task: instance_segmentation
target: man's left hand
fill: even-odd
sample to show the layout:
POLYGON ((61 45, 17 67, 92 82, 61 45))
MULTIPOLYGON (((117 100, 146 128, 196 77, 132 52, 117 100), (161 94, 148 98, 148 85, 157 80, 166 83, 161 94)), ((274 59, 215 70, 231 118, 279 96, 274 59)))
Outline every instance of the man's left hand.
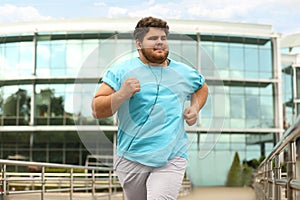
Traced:
POLYGON ((196 123, 198 114, 197 109, 193 107, 189 107, 185 109, 184 114, 184 119, 185 119, 187 124, 190 126, 194 125, 196 123))

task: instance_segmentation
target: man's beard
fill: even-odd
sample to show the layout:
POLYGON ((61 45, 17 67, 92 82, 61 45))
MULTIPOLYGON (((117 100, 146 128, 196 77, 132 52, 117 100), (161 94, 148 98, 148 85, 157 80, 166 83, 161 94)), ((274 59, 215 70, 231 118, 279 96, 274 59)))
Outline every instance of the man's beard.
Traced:
POLYGON ((146 48, 142 48, 141 50, 143 54, 143 55, 149 62, 150 63, 161 64, 167 59, 169 52, 170 51, 163 51, 165 52, 161 55, 157 55, 153 53, 149 53, 146 48))

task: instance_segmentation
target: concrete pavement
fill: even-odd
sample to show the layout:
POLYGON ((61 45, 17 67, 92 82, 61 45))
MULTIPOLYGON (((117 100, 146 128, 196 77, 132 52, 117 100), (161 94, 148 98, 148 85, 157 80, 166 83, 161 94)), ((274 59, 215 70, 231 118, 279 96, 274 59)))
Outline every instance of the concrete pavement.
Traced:
MULTIPOLYGON (((235 188, 223 187, 203 187, 199 188, 196 188, 191 191, 190 194, 178 197, 178 200, 256 200, 255 193, 253 189, 248 187, 235 188)), ((9 195, 4 198, 0 196, 0 200, 41 200, 41 194, 20 194, 18 195, 9 195)), ((99 197, 97 193, 96 199, 92 197, 91 193, 73 193, 73 200, 106 200, 110 199, 106 196, 99 197)), ((70 198, 69 194, 65 193, 45 193, 45 200, 69 200, 70 198)), ((122 192, 113 196, 110 200, 123 200, 122 192)))
POLYGON ((201 187, 199 188, 193 189, 189 195, 180 197, 179 198, 178 200, 256 200, 256 198, 255 193, 253 189, 249 187, 201 187))

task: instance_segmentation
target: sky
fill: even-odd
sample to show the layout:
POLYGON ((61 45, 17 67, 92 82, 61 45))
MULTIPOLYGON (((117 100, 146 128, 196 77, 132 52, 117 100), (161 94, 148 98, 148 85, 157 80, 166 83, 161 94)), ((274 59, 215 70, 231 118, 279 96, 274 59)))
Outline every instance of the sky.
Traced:
POLYGON ((50 0, 46 1, 40 0, 0 0, 0 24, 41 20, 64 19, 93 18, 139 18, 149 16, 159 17, 165 19, 183 19, 198 20, 221 21, 264 24, 272 25, 274 32, 286 35, 300 32, 300 13, 299 15, 300 0, 50 0))

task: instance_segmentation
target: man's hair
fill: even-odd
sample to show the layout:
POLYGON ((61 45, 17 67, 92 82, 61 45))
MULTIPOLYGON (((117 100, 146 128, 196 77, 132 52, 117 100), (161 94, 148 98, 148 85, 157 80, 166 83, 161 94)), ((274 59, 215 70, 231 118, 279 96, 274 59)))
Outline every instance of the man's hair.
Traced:
POLYGON ((156 18, 149 16, 151 17, 146 17, 141 19, 137 24, 136 26, 133 34, 134 38, 140 40, 138 41, 143 41, 143 39, 145 35, 149 30, 150 27, 159 28, 163 29, 168 36, 169 32, 169 27, 166 21, 162 20, 163 19, 156 18))

